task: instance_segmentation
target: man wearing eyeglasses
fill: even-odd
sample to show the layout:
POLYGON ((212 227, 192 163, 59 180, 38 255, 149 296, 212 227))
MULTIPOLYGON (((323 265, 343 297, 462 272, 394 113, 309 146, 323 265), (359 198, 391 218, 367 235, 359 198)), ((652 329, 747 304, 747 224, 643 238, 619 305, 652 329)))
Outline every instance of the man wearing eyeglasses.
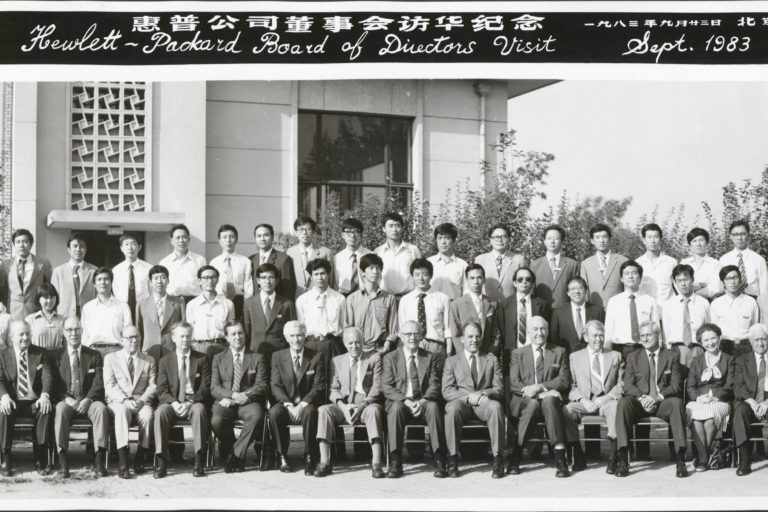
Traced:
POLYGON ((293 225, 295 233, 298 239, 298 243, 287 249, 286 254, 292 258, 296 282, 295 295, 286 297, 293 301, 308 290, 312 285, 311 276, 306 270, 307 265, 311 260, 321 258, 333 262, 332 251, 328 248, 321 245, 315 241, 315 234, 317 230, 317 224, 315 220, 310 217, 300 216, 295 221, 293 225))
POLYGON ((536 315, 545 318, 551 318, 551 309, 545 301, 532 295, 536 281, 534 272, 526 267, 520 267, 514 274, 514 285, 516 293, 502 302, 500 306, 499 319, 500 331, 504 341, 505 351, 510 352, 518 347, 530 344, 527 335, 527 321, 536 315))
POLYGON ((193 327, 193 349, 207 354, 210 348, 209 358, 227 347, 224 329, 225 324, 235 318, 235 311, 233 302, 216 290, 220 274, 218 269, 210 265, 205 265, 198 270, 198 275, 203 293, 188 303, 186 307, 186 319, 193 327))
MULTIPOLYGON (((276 288, 276 293, 283 297, 291 298, 295 296, 296 284, 296 277, 294 273, 294 263, 291 257, 284 252, 275 249, 273 245, 274 239, 274 229, 272 225, 265 223, 261 223, 256 226, 254 230, 254 236, 258 251, 249 257, 252 263, 252 269, 257 269, 261 264, 268 263, 274 265, 280 272, 281 278, 276 288)), ((253 284, 254 294, 258 294, 260 290, 260 285, 258 277, 254 271, 253 276, 253 284)))
POLYGON ((729 233, 734 249, 720 257, 720 263, 721 267, 732 265, 736 266, 739 270, 741 278, 741 287, 744 292, 754 298, 768 291, 768 267, 764 258, 749 248, 750 236, 750 226, 746 220, 736 220, 729 226, 729 233))
POLYGON ((749 342, 749 328, 758 321, 759 310, 755 299, 744 293, 739 268, 734 265, 727 265, 720 270, 719 275, 726 293, 712 302, 710 310, 710 319, 722 330, 721 349, 725 352, 736 357, 740 355, 753 352, 749 342))
POLYGON ((343 221, 342 226, 342 237, 345 243, 345 248, 335 255, 333 260, 335 272, 335 287, 337 291, 346 297, 351 293, 358 290, 362 281, 362 275, 359 268, 360 259, 365 255, 372 251, 362 246, 364 228, 362 222, 354 218, 348 218, 343 221))
POLYGON ((491 247, 491 251, 475 257, 474 262, 482 266, 485 271, 486 281, 484 290, 489 299, 500 302, 516 293, 514 282, 514 276, 517 270, 522 267, 528 267, 529 262, 523 255, 513 253, 510 249, 510 229, 505 225, 500 224, 490 227, 487 233, 491 247))

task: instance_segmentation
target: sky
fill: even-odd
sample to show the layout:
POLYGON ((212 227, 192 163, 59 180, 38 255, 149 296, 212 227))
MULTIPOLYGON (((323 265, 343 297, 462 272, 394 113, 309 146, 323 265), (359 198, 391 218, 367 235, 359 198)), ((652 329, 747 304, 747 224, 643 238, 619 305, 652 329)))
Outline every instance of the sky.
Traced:
POLYGON ((561 81, 508 101, 508 126, 516 130, 520 149, 550 152, 555 155, 546 189, 549 198, 546 204, 535 205, 536 214, 557 201, 564 189, 572 196, 603 196, 607 198, 634 197, 625 219, 632 225, 644 213, 650 213, 657 204, 664 218, 669 209, 684 201, 689 221, 702 212, 700 202, 706 200, 720 214, 722 210, 722 186, 731 181, 739 183, 747 177, 757 181, 768 162, 768 82, 561 81))

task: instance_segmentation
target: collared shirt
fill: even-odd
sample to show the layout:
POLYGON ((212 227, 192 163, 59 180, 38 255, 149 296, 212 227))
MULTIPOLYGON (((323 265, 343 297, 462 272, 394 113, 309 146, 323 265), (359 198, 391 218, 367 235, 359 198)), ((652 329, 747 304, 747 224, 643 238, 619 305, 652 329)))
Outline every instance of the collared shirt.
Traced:
POLYGON ((719 326, 722 331, 722 338, 735 341, 740 340, 747 339, 749 328, 754 324, 758 322, 759 314, 759 310, 755 299, 743 293, 738 296, 733 298, 726 294, 714 300, 711 305, 710 310, 710 315, 712 322, 719 326))
POLYGON ((383 270, 382 275, 381 288, 385 291, 399 295, 406 293, 414 288, 413 280, 410 274, 410 265, 416 259, 421 257, 420 250, 414 245, 404 241, 395 249, 390 249, 386 242, 375 249, 375 253, 380 256, 383 262, 383 270))
MULTIPOLYGON (((471 373, 471 369, 472 361, 471 359, 474 355, 475 359, 475 363, 477 367, 478 375, 478 380, 480 379, 480 375, 479 352, 472 353, 464 349, 464 355, 466 359, 469 368, 471 373)), ((473 386, 477 389, 479 382, 473 386)))
POLYGON ((734 265, 738 267, 738 254, 741 252, 747 278, 747 285, 744 291, 749 295, 758 296, 763 293, 768 292, 768 269, 765 258, 748 248, 742 251, 739 251, 735 249, 723 255, 719 260, 721 268, 730 265, 734 265))
POLYGON ((605 369, 604 360, 603 362, 602 352, 595 352, 588 344, 587 348, 588 354, 588 362, 591 374, 594 374, 593 368, 592 366, 595 355, 598 355, 598 359, 600 368, 600 374, 595 376, 599 378, 601 385, 604 381, 605 369))
POLYGON ((577 318, 579 318, 581 322, 582 330, 582 335, 586 327, 586 301, 579 306, 572 302, 569 302, 571 306, 572 317, 574 324, 574 328, 578 323, 577 318))
POLYGON ((121 336, 122 328, 132 325, 132 319, 130 309, 126 303, 114 297, 103 303, 98 296, 83 306, 81 318, 83 332, 82 345, 89 347, 95 343, 121 344, 121 336))
POLYGON ((397 304, 394 296, 380 289, 373 293, 368 293, 364 288, 351 294, 346 298, 344 323, 345 327, 355 326, 363 330, 364 340, 364 350, 369 351, 384 342, 379 338, 385 338, 390 341, 397 342, 398 325, 397 304))
MULTIPOLYGON (((82 365, 82 344, 76 349, 74 349, 68 345, 67 348, 67 352, 69 356, 70 370, 73 368, 73 360, 75 352, 76 352, 81 365, 82 365)), ((65 383, 68 389, 70 390, 71 383, 65 383)), ((87 390, 83 389, 83 393, 86 393, 87 390)))
POLYGON ((649 368, 651 359, 650 357, 652 353, 654 357, 655 366, 654 368, 656 376, 656 388, 657 394, 659 394, 658 381, 659 376, 658 372, 659 356, 660 348, 658 348, 653 352, 646 350, 644 350, 648 359, 649 364, 649 368))
POLYGON ((252 266, 250 259, 233 251, 231 254, 223 253, 217 256, 210 261, 210 265, 214 266, 220 273, 216 289, 219 294, 226 294, 227 288, 226 270, 227 268, 227 259, 229 258, 232 271, 233 282, 235 287, 235 294, 248 298, 253 295, 252 266))
POLYGON ((260 290, 259 295, 259 301, 261 305, 263 310, 264 310, 265 303, 269 302, 270 311, 273 311, 275 306, 276 293, 274 291, 270 294, 265 293, 264 290, 260 290))
MULTIPOLYGON (((666 342, 671 343, 683 342, 683 336, 684 298, 682 295, 676 295, 671 298, 662 305, 662 324, 666 342)), ((710 321, 710 305, 706 298, 692 293, 688 305, 690 324, 691 338, 694 342, 697 329, 702 325, 710 321)))
POLYGON ((140 259, 138 259, 132 263, 125 260, 117 265, 112 269, 114 277, 112 287, 113 292, 116 298, 121 301, 127 303, 129 292, 129 266, 133 264, 133 269, 135 285, 135 294, 137 302, 142 298, 149 294, 149 285, 148 274, 152 266, 148 263, 140 259))
POLYGON ((560 266, 561 258, 561 254, 553 254, 548 252, 544 255, 546 260, 551 269, 554 265, 555 270, 559 271, 561 270, 560 266), (552 262, 554 259, 554 264, 552 262))
MULTIPOLYGON (((535 370, 537 362, 540 357, 544 358, 543 354, 544 346, 538 346, 531 343, 528 340, 527 343, 532 350, 534 368, 535 370), (539 353, 539 348, 541 348, 541 353, 539 353)), ((538 380, 538 375, 534 370, 534 376, 535 384, 542 384, 538 380)), ((543 360, 542 363, 543 366, 543 360)))
POLYGON ((410 399, 414 398, 413 397, 413 388, 411 379, 410 368, 410 360, 412 354, 414 357, 414 363, 416 367, 418 373, 419 362, 418 357, 418 351, 410 352, 407 347, 403 346, 403 350, 405 358, 406 376, 406 387, 405 396, 410 399))
POLYGON ((321 292, 317 287, 313 287, 296 299, 296 307, 298 320, 306 325, 308 335, 323 336, 329 334, 336 336, 341 336, 343 329, 343 322, 345 298, 342 294, 329 288, 325 292, 321 292))
POLYGON ((351 292, 351 287, 353 272, 352 267, 354 253, 356 256, 356 264, 358 275, 358 286, 362 286, 362 274, 359 269, 359 265, 361 257, 372 252, 364 247, 360 246, 353 253, 348 246, 336 254, 333 259, 334 265, 335 287, 340 293, 347 294, 351 292))
POLYGON ((270 249, 266 251, 260 251, 257 253, 259 256, 259 264, 262 264, 268 262, 273 250, 272 246, 270 249))
POLYGON ((185 363, 186 383, 185 389, 185 393, 190 395, 194 394, 193 383, 193 379, 190 378, 190 352, 185 353, 179 353, 177 350, 176 354, 177 360, 177 367, 181 372, 182 364, 182 356, 186 359, 185 363))
POLYGON ((719 271, 721 267, 718 260, 707 255, 697 260, 692 256, 681 260, 679 264, 686 264, 691 266, 694 270, 694 283, 705 283, 706 286, 694 292, 710 300, 716 295, 722 291, 722 284, 719 279, 719 271))
POLYGON ((303 355, 304 351, 303 348, 300 352, 296 352, 291 348, 290 347, 291 365, 295 367, 295 359, 297 355, 299 357, 298 361, 298 365, 300 368, 303 362, 303 355))
POLYGON ((46 318, 42 311, 28 315, 25 320, 30 326, 32 344, 49 350, 63 348, 66 343, 63 332, 64 317, 54 312, 50 319, 46 318))
MULTIPOLYGON (((365 395, 365 391, 363 386, 364 376, 361 372, 364 364, 362 356, 362 353, 357 359, 357 364, 355 380, 355 385, 354 392, 360 395, 365 395)), ((351 376, 352 360, 351 354, 349 357, 350 377, 351 376)))
POLYGON ((201 293, 200 284, 197 275, 199 269, 206 264, 206 258, 189 250, 184 256, 178 256, 174 252, 161 259, 159 264, 167 268, 169 272, 169 281, 167 289, 167 293, 174 296, 195 296, 201 293))
POLYGON ((653 260, 645 253, 635 261, 643 267, 643 274, 639 291, 640 293, 648 295, 656 299, 658 305, 662 305, 666 301, 675 293, 672 287, 672 271, 677 264, 677 260, 663 253, 653 260))
MULTIPOLYGON (((625 291, 610 298, 607 305, 606 311, 605 334, 606 341, 610 341, 614 344, 630 344, 635 343, 632 338, 632 327, 631 323, 629 291, 625 291)), ((638 322, 638 326, 644 322, 650 321, 658 325, 660 318, 658 307, 653 297, 635 291, 635 300, 638 322)))
MULTIPOLYGON (((24 268, 24 275, 23 280, 25 289, 29 285, 34 268, 34 265, 32 261, 34 258, 31 252, 25 259, 24 268)), ((21 259, 18 255, 15 258, 15 264, 11 274, 11 278, 16 279, 17 271, 21 263, 21 259)))
POLYGON ((403 325, 410 320, 419 323, 418 314, 418 310, 419 294, 425 293, 424 301, 426 317, 426 329, 425 338, 439 341, 443 341, 447 338, 452 337, 450 325, 450 298, 443 293, 430 288, 430 289, 424 292, 417 289, 412 290, 402 297, 398 305, 398 313, 399 325, 403 325))
POLYGON ((445 294, 452 300, 462 296, 464 288, 464 273, 468 263, 464 260, 456 256, 446 256, 438 253, 426 259, 433 264, 433 276, 431 282, 432 288, 445 294))
POLYGON ((224 337, 224 327, 227 322, 234 319, 234 306, 231 300, 227 299, 223 294, 217 294, 212 301, 207 301, 203 293, 190 301, 186 307, 186 320, 194 326, 193 335, 194 340, 204 340, 224 337))
POLYGON ((532 299, 532 292, 524 296, 517 292, 515 298, 516 299, 518 311, 518 316, 520 315, 519 306, 522 299, 525 299, 526 314, 527 318, 531 318, 532 314, 532 309, 531 305, 532 299))
POLYGON ((768 392, 768 353, 764 354, 761 356, 754 352, 753 352, 756 368, 756 375, 758 375, 759 377, 760 362, 763 358, 766 362, 766 374, 767 378, 765 380, 764 387, 764 391, 768 392))

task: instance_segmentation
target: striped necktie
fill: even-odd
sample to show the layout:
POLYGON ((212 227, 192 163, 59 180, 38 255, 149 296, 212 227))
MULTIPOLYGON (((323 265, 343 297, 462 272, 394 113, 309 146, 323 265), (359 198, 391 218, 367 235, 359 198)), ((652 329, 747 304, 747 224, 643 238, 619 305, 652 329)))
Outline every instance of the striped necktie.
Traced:
POLYGON ((27 396, 29 390, 28 385, 28 371, 27 354, 27 350, 20 351, 20 353, 17 398, 23 398, 27 396))
POLYGON ((234 373, 232 387, 232 392, 240 392, 240 383, 242 375, 241 353, 239 352, 235 355, 234 364, 234 373))

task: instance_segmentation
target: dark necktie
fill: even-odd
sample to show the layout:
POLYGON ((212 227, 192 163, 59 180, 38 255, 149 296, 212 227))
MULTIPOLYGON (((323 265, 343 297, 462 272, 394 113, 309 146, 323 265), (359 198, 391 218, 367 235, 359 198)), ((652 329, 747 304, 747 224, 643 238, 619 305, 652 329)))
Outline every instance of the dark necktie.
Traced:
POLYGON ((426 337, 427 331, 427 323, 425 303, 424 298, 425 300, 426 294, 421 292, 418 296, 418 322, 421 328, 421 331, 424 337, 426 337))
POLYGON ((692 336, 690 314, 689 306, 690 298, 686 297, 683 300, 683 314, 682 339, 683 343, 687 346, 692 343, 692 336))
POLYGON ((20 354, 19 368, 18 383, 18 389, 17 398, 23 398, 27 396, 28 390, 28 371, 27 354, 27 350, 23 350, 20 354))
POLYGON ((186 355, 183 355, 179 372, 179 389, 177 398, 179 402, 185 402, 186 400, 187 374, 186 355))
POLYGON ((600 355, 599 353, 595 353, 593 358, 591 372, 591 386, 592 398, 596 397, 602 394, 602 390, 601 371, 599 359, 600 355))
POLYGON ((24 291, 24 281, 26 258, 21 258, 17 266, 17 275, 19 286, 22 292, 24 291))
POLYGON ((132 320, 135 316, 136 300, 136 285, 135 281, 134 268, 131 263, 129 266, 129 270, 128 301, 128 305, 131 312, 132 320))
POLYGON ((759 403, 765 400, 765 386, 766 368, 765 355, 760 356, 760 362, 758 376, 758 381, 756 401, 759 403))
POLYGON ((358 269, 357 254, 353 253, 351 257, 352 258, 351 269, 352 274, 351 276, 349 293, 353 292, 357 290, 359 286, 358 269))
POLYGON ((502 255, 498 255, 496 259, 496 266, 497 274, 500 279, 502 270, 503 257, 502 255))
POLYGON ((234 362, 234 373, 232 385, 232 392, 240 392, 240 385, 242 374, 241 354, 238 352, 235 357, 234 362))
POLYGON ((132 382, 134 379, 134 368, 133 357, 129 355, 128 360, 128 364, 127 364, 129 375, 132 382))
POLYGON ((74 397, 78 401, 82 399, 83 394, 81 378, 81 365, 79 355, 77 350, 74 350, 72 357, 72 364, 71 385, 72 393, 74 397))
POLYGON ((81 308, 81 297, 80 295, 81 283, 79 275, 79 265, 73 265, 73 277, 74 291, 76 307, 76 315, 79 319, 81 308))
POLYGON ((299 378, 298 377, 301 369, 300 360, 300 355, 295 355, 293 359, 294 386, 295 393, 298 393, 299 378))
POLYGON ((576 310, 576 320, 575 327, 578 339, 582 339, 583 329, 583 323, 581 315, 581 307, 577 307, 576 310))
POLYGON ((630 312, 631 334, 632 340, 635 343, 639 343, 640 339, 639 329, 639 325, 636 302, 635 301, 635 295, 630 295, 629 298, 630 302, 629 306, 630 312))
POLYGON ((541 347, 537 347, 536 350, 538 354, 535 365, 535 372, 536 384, 540 384, 544 381, 544 376, 543 351, 541 347))
POLYGON ((350 373, 350 388, 349 403, 354 405, 355 401, 356 390, 358 367, 358 358, 351 358, 350 373))
POLYGON ((519 303, 518 318, 518 343, 521 345, 525 345, 526 341, 527 317, 526 299, 522 298, 519 303))
POLYGON ((415 355, 411 354, 410 358, 409 367, 409 377, 411 382, 413 397, 411 397, 415 400, 419 400, 422 396, 421 389, 418 376, 418 372, 415 361, 415 355))
POLYGON ((649 396, 656 397, 658 393, 657 382, 657 375, 656 366, 655 355, 652 351, 650 354, 649 352, 650 376, 650 380, 649 384, 650 388, 649 396))
POLYGON ((740 252, 737 256, 738 266, 741 280, 741 284, 740 289, 742 292, 747 286, 747 278, 745 266, 742 253, 740 252))
POLYGON ((474 354, 470 356, 470 369, 474 387, 476 391, 478 385, 479 376, 478 378, 477 358, 474 354))

